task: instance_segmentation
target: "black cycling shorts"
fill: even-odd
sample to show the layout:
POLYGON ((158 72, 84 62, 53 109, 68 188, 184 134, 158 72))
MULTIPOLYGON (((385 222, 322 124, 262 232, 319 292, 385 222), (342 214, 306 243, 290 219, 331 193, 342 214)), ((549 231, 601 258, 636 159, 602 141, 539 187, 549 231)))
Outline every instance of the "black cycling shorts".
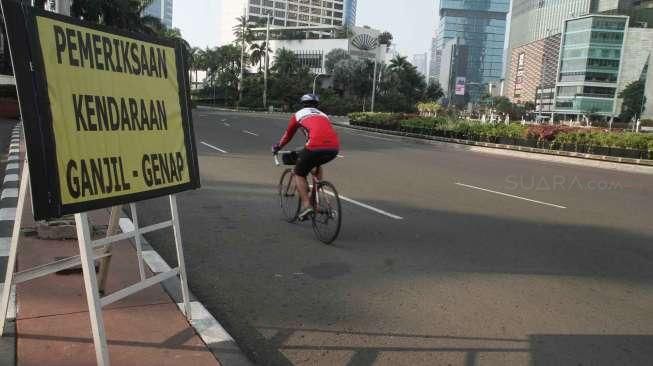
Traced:
POLYGON ((312 169, 328 163, 336 158, 338 154, 338 150, 313 150, 303 149, 298 152, 297 162, 294 169, 295 174, 301 177, 306 177, 310 173, 312 169))

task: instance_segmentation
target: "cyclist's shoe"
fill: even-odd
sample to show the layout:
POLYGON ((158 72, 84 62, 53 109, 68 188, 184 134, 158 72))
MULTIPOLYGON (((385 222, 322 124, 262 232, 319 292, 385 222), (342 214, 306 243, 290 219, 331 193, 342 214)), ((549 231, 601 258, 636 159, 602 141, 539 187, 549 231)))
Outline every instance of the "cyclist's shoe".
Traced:
POLYGON ((309 207, 302 209, 299 215, 298 216, 298 220, 301 221, 305 221, 309 218, 311 214, 314 214, 314 210, 313 208, 309 206, 309 207))

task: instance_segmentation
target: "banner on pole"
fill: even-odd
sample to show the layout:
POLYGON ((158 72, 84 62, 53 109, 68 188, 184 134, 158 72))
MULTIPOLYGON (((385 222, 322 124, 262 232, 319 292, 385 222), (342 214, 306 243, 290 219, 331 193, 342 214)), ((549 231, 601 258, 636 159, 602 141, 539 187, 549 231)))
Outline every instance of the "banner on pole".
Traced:
POLYGON ((466 89, 466 78, 464 77, 456 77, 455 91, 455 95, 465 95, 466 89))
POLYGON ((199 172, 192 123, 188 82, 183 47, 180 42, 125 32, 81 21, 36 9, 12 0, 1 0, 13 61, 26 137, 35 219, 45 219, 167 195, 199 187, 199 172))

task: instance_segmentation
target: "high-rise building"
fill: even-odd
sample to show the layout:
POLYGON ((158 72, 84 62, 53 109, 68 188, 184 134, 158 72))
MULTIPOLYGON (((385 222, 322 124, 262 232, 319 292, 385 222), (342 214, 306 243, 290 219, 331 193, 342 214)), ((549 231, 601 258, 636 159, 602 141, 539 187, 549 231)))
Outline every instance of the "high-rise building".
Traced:
POLYGON ((173 0, 153 0, 151 4, 144 9, 144 15, 152 16, 160 19, 163 24, 168 28, 172 28, 173 10, 173 0))
POLYGON ((425 76, 426 76, 427 71, 428 55, 427 53, 423 53, 421 54, 417 54, 413 56, 412 64, 416 67, 418 72, 425 76))
POLYGON ((250 20, 265 19, 269 13, 273 26, 330 26, 339 27, 344 26, 351 27, 355 26, 357 10, 357 0, 331 0, 327 1, 315 0, 226 0, 222 2, 218 21, 219 25, 218 44, 227 44, 233 41, 233 28, 236 24, 236 18, 241 17, 246 13, 250 20))
POLYGON ((437 45, 437 40, 438 42, 437 36, 433 36, 431 43, 431 50, 429 63, 428 68, 428 82, 433 83, 438 82, 439 72, 439 67, 441 60, 441 50, 438 50, 437 45), (438 69, 436 73, 436 68, 438 69))
MULTIPOLYGON (((557 71, 557 60, 560 47, 558 42, 566 20, 597 13, 612 14, 621 14, 629 11, 633 12, 642 5, 642 0, 514 0, 511 11, 511 21, 506 64, 506 81, 505 96, 515 103, 535 102, 537 111, 552 112, 552 97, 555 90, 555 79, 550 76, 557 71)), ((630 19, 635 20, 635 16, 640 14, 633 14, 630 19)))
MULTIPOLYGON (((623 102, 619 96, 620 92, 633 82, 643 79, 646 85, 651 85, 649 69, 653 52, 653 29, 641 26, 633 27, 628 16, 616 15, 590 15, 566 21, 562 36, 559 67, 557 75, 555 103, 555 113, 563 118, 570 116, 575 117, 591 115, 601 115, 608 119, 619 116, 623 102)), ((653 107, 648 100, 644 116, 651 114, 653 107)), ((651 90, 646 90, 647 94, 651 96, 651 90)))
MULTIPOLYGON (((504 50, 507 16, 510 5, 510 0, 481 0, 471 1, 449 0, 441 0, 439 8, 440 19, 436 37, 434 54, 435 58, 430 71, 431 79, 439 80, 442 63, 442 52, 447 44, 453 40, 458 39, 457 43, 465 46, 467 55, 464 71, 457 67, 458 72, 465 72, 465 89, 471 103, 479 100, 481 96, 491 83, 498 84, 503 72, 504 50)), ((459 83, 463 80, 457 77, 459 83)))

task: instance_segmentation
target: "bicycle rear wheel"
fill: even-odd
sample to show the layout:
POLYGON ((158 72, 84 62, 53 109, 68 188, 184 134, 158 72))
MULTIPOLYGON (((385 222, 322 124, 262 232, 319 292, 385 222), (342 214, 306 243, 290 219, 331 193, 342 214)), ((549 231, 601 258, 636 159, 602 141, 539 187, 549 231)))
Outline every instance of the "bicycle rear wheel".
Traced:
POLYGON ((324 181, 319 184, 317 191, 317 195, 315 211, 312 221, 314 231, 318 239, 325 244, 330 244, 334 242, 338 236, 341 228, 341 220, 342 220, 340 199, 336 189, 331 183, 324 181))
POLYGON ((291 169, 288 169, 282 174, 279 185, 279 196, 283 219, 288 222, 291 223, 297 220, 300 208, 300 202, 294 178, 294 175, 291 169))

